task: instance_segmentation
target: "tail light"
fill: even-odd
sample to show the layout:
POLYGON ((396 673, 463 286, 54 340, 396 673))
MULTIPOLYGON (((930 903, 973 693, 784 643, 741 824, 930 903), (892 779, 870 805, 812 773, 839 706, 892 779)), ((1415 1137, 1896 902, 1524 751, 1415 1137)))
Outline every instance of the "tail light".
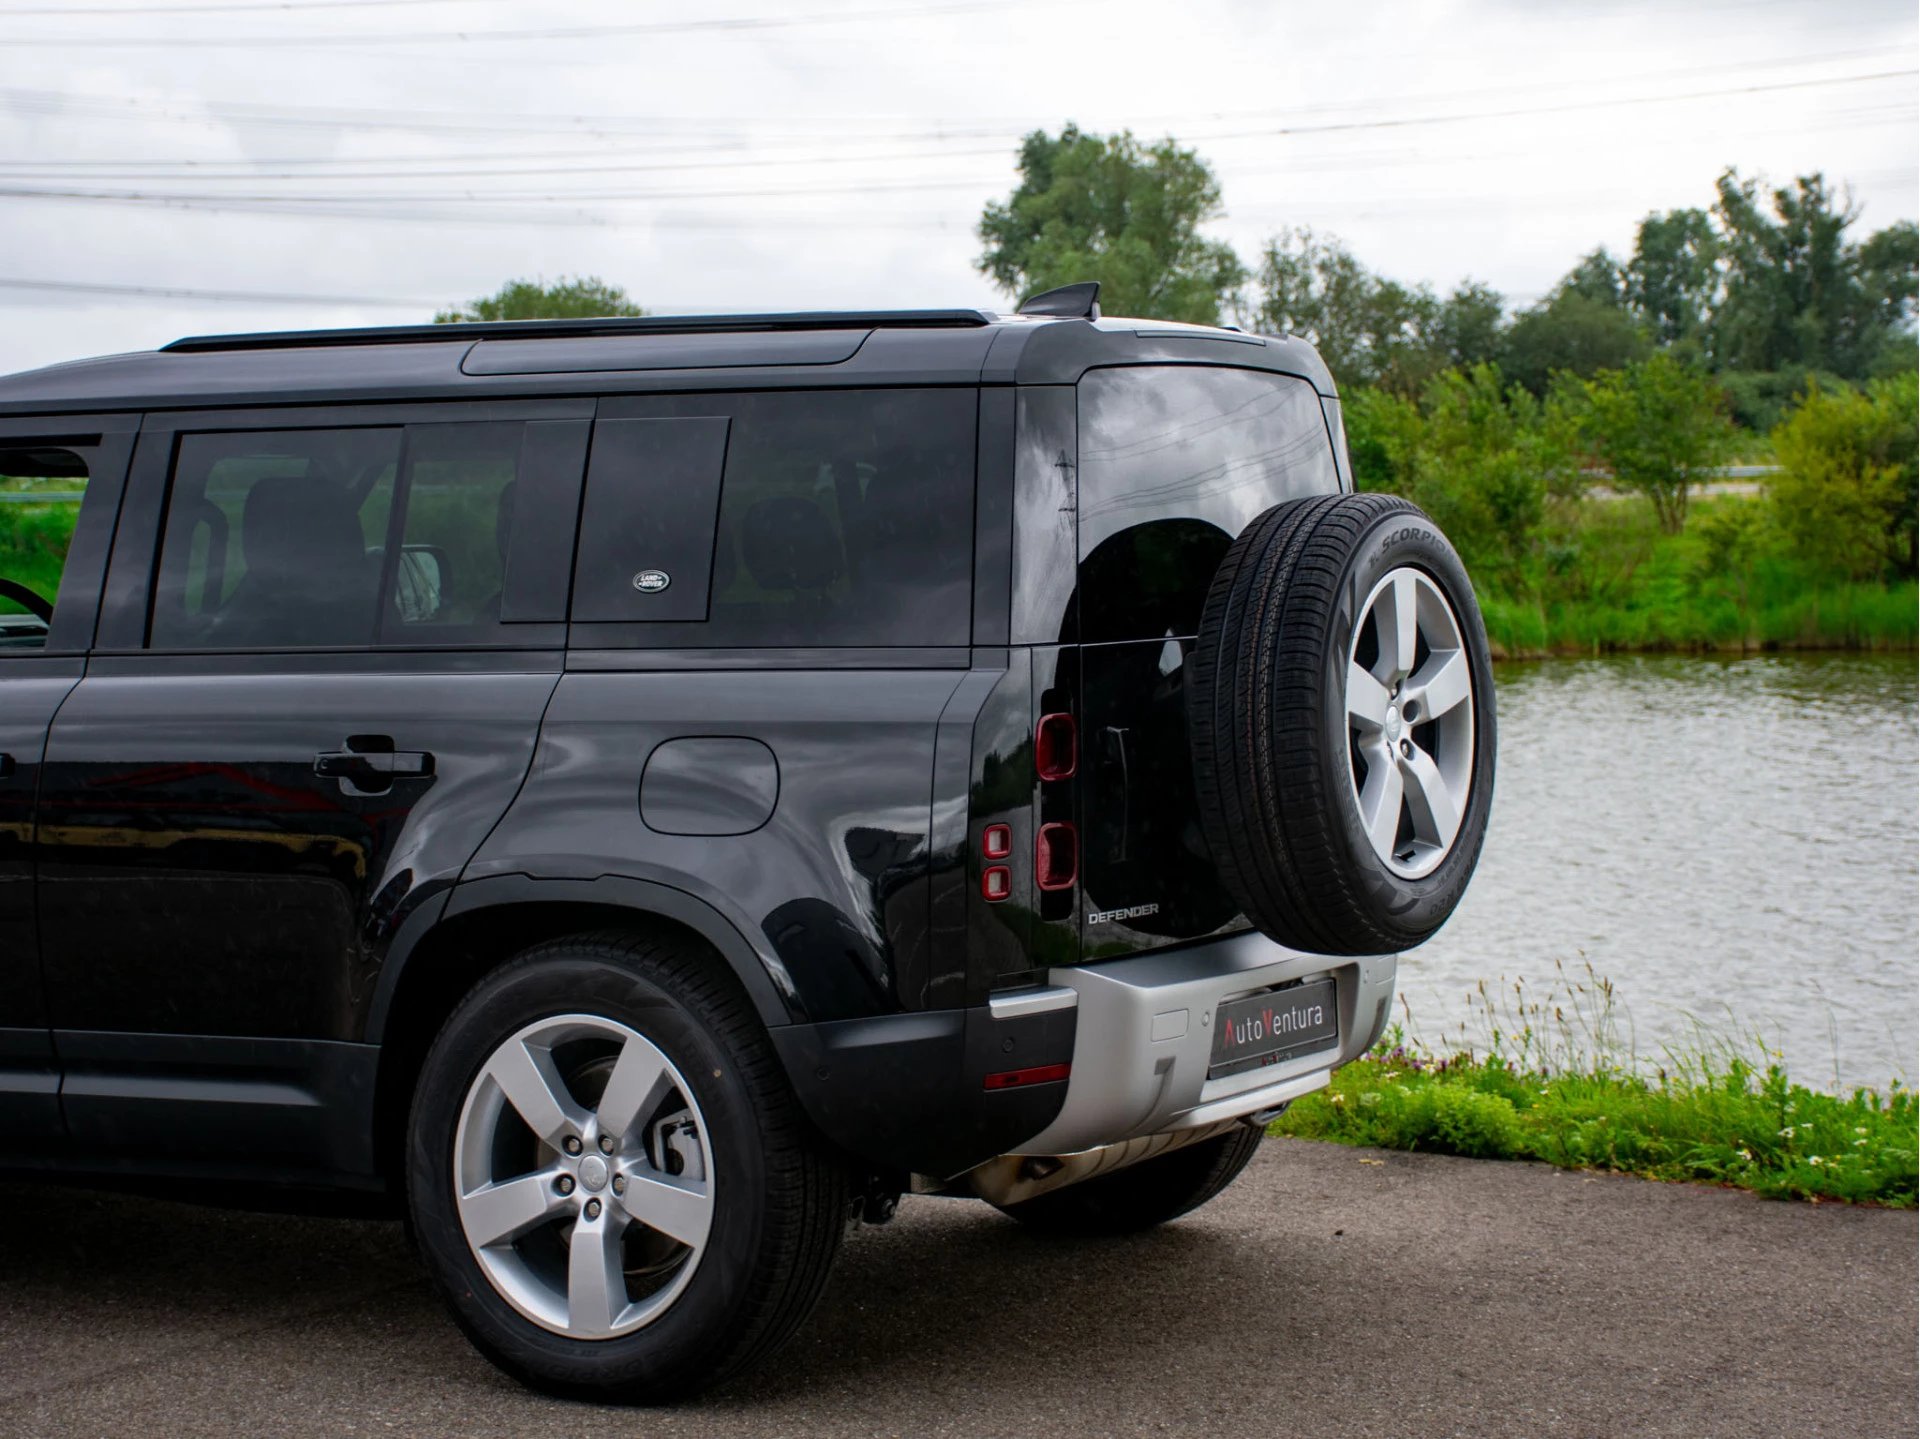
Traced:
POLYGON ((981 893, 986 900, 995 902, 1007 899, 1011 892, 1010 869, 1004 865, 996 865, 986 868, 981 874, 981 893))
POLYGON ((1037 723, 1035 735, 1035 763, 1038 776, 1042 781, 1057 781, 1071 778, 1077 769, 1077 733, 1075 721, 1070 713, 1058 712, 1043 715, 1037 723))
POLYGON ((1056 822, 1042 825, 1036 835, 1035 850, 1035 876, 1038 887, 1043 891, 1056 891, 1071 888, 1077 880, 1077 835, 1072 823, 1056 822))

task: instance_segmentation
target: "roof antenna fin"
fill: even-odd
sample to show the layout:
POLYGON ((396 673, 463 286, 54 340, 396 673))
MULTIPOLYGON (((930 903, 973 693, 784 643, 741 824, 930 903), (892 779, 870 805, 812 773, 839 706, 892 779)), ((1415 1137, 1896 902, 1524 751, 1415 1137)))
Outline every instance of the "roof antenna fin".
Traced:
POLYGON ((1098 303, 1099 281, 1072 284, 1045 291, 1027 298, 1018 307, 1018 314, 1099 320, 1101 313, 1098 303))

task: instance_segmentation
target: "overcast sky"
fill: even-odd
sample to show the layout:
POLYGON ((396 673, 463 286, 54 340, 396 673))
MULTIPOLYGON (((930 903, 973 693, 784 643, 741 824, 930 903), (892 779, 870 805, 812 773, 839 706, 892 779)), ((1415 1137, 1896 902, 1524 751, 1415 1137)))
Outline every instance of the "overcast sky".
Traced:
POLYGON ((1267 235, 1296 224, 1339 235, 1374 269, 1444 289, 1471 275, 1528 304, 1595 244, 1625 250, 1647 210, 1707 203, 1725 165, 1781 182, 1815 168, 1850 186, 1865 230, 1916 215, 1916 26, 1913 0, 1623 0, 1619 3, 1282 3, 1278 0, 713 0, 0 0, 0 371, 157 344, 190 332, 408 322, 522 276, 599 275, 657 311, 1006 304, 974 267, 981 205, 1011 190, 1019 134, 1064 123, 1178 137, 1212 161, 1228 208, 1214 228, 1251 261, 1267 235), (71 285, 202 292, 172 297, 90 293, 71 285))

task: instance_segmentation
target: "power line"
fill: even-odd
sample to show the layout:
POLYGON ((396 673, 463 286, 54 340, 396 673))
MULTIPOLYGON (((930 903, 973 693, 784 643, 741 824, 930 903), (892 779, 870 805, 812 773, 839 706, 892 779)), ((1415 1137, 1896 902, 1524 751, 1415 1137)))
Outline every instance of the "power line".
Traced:
MULTIPOLYGON (((598 190, 491 192, 460 191, 394 194, 381 192, 265 193, 77 189, 72 186, 0 186, 0 195, 8 198, 168 205, 208 209, 229 205, 301 207, 376 204, 387 200, 469 206, 521 203, 554 204, 587 200, 637 202, 693 199, 772 199, 821 195, 853 195, 913 190, 976 189, 1002 183, 1003 175, 974 179, 876 181, 840 186, 688 190, 598 190)), ((1905 78, 1920 72, 1912 68, 1855 75, 1784 81, 1665 94, 1613 97, 1542 106, 1520 106, 1445 114, 1334 121, 1302 125, 1264 126, 1249 130, 1190 133, 1181 137, 1189 143, 1285 138, 1345 132, 1413 128, 1712 99, 1905 78)), ((719 169, 727 165, 638 164, 577 167, 570 169, 478 168, 392 173, 333 174, 318 178, 404 179, 582 175, 672 169, 719 169)), ((993 150, 862 158, 915 160, 1003 154, 993 150)), ((306 177, 245 174, 218 178, 254 181, 306 177)), ((836 163, 836 157, 824 157, 808 163, 836 163)))
POLYGON ((1029 8, 1037 4, 1084 4, 1090 0, 955 0, 945 3, 886 9, 854 10, 793 15, 767 15, 539 29, 365 32, 350 34, 306 33, 295 35, 245 37, 229 35, 186 36, 182 35, 9 37, 8 46, 167 49, 224 48, 305 48, 347 45, 595 40, 648 35, 743 32, 851 23, 870 23, 1029 8))
POLYGON ((0 276, 0 289, 131 297, 145 297, 243 303, 294 304, 347 307, 432 308, 439 302, 362 296, 350 297, 278 292, 260 292, 64 281, 0 276))
MULTIPOLYGON (((1008 137, 1049 122, 1032 116, 976 117, 969 125, 877 132, 874 126, 898 124, 900 115, 780 116, 716 116, 517 113, 505 121, 497 111, 413 111, 321 106, 281 106, 177 96, 108 96, 37 89, 0 87, 0 107, 72 118, 78 115, 119 119, 130 111, 203 123, 337 129, 400 130, 424 133, 525 136, 530 134, 736 137, 755 126, 778 126, 778 143, 801 145, 844 138, 928 143, 1008 137), (190 116, 165 113, 171 107, 192 107, 200 112, 190 116)), ((1890 58, 1888 47, 1870 48, 1703 66, 1685 66, 1607 78, 1601 83, 1626 85, 1721 74, 1890 58)), ((1132 115, 1129 121, 1135 129, 1356 110, 1376 102, 1365 100, 1178 115, 1132 115)), ((1395 97, 1403 105, 1442 104, 1459 99, 1565 90, 1555 83, 1395 97)), ((288 159, 256 162, 263 164, 305 164, 319 161, 288 159)), ((567 153, 536 153, 518 158, 568 158, 567 153)), ((741 142, 735 138, 713 148, 726 149, 741 142)), ((760 137, 755 145, 777 143, 760 137)), ((595 152, 573 152, 587 159, 595 152)))

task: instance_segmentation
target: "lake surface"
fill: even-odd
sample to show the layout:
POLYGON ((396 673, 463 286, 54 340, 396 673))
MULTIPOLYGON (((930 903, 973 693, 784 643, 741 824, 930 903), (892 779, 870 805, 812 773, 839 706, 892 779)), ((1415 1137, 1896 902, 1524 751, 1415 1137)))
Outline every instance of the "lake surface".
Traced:
POLYGON ((1504 665, 1497 668, 1500 759, 1491 828, 1476 876, 1457 914, 1432 942, 1402 956, 1401 987, 1417 1034, 1430 1042, 1485 1030, 1470 993, 1479 981, 1521 980, 1532 999, 1544 999, 1557 980, 1555 961, 1583 982, 1586 963, 1614 983, 1622 1039, 1653 1060, 1697 1022, 1721 1037, 1753 1038, 1783 1052, 1793 1077, 1816 1087, 1914 1081, 1920 992, 1920 754, 1915 656, 1902 654, 1709 658, 1657 656, 1504 665))

